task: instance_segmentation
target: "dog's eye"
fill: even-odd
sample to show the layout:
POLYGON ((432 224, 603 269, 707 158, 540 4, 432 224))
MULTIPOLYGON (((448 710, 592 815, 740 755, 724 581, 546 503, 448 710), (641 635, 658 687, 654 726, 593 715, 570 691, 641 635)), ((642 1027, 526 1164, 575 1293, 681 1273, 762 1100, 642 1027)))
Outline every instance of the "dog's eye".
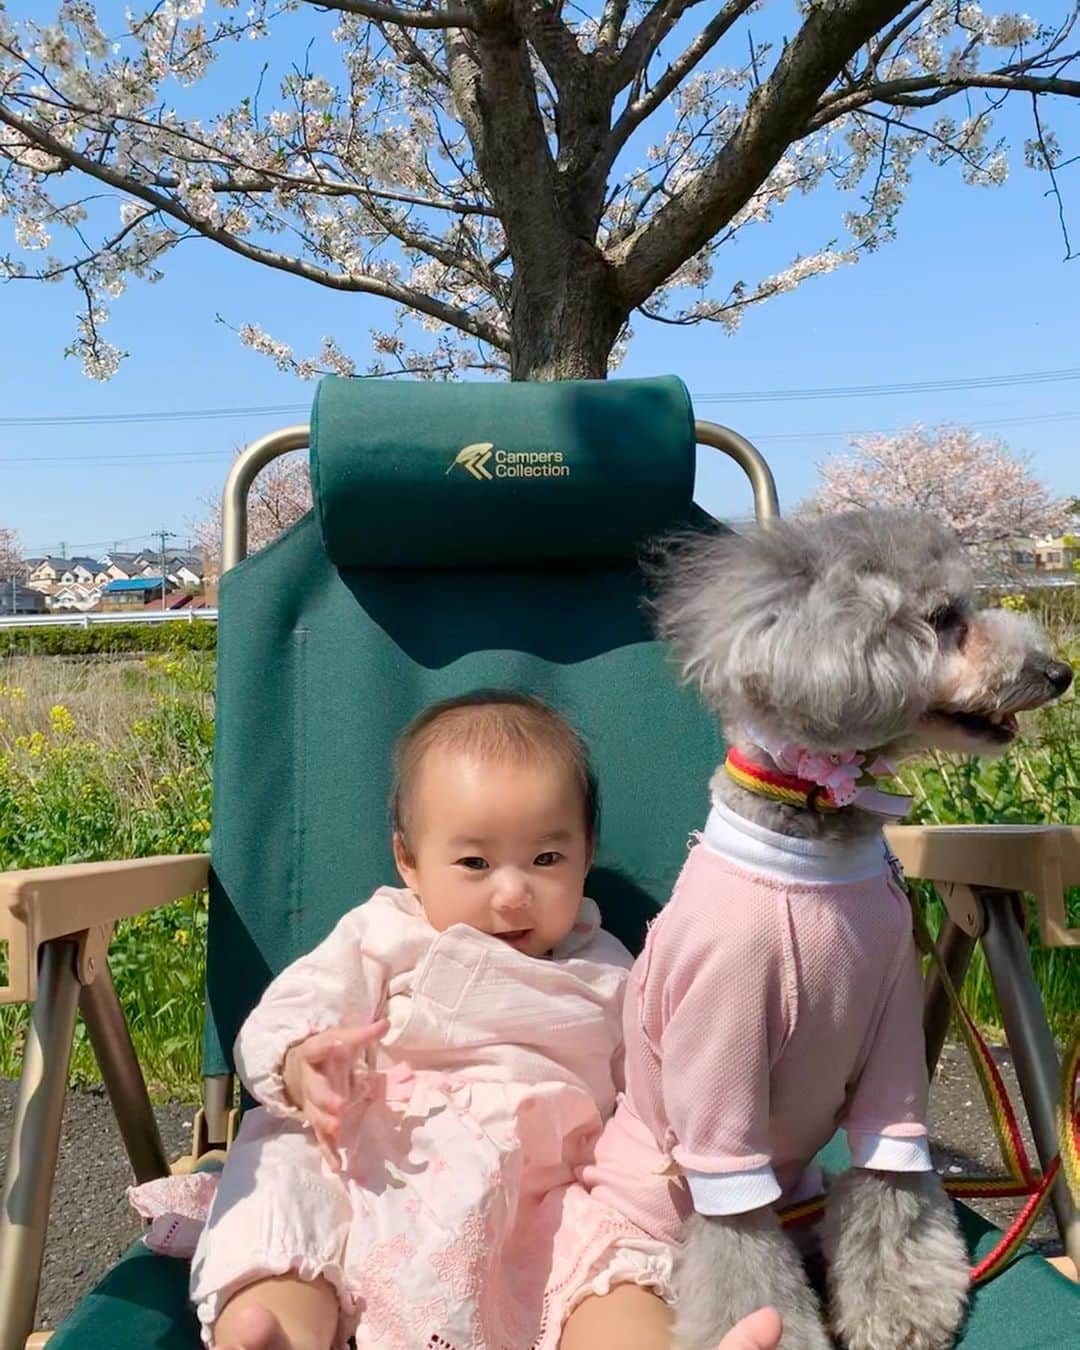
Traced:
POLYGON ((947 634, 962 644, 967 634, 967 619, 963 610, 956 603, 949 602, 938 607, 927 616, 926 621, 938 634, 947 634))

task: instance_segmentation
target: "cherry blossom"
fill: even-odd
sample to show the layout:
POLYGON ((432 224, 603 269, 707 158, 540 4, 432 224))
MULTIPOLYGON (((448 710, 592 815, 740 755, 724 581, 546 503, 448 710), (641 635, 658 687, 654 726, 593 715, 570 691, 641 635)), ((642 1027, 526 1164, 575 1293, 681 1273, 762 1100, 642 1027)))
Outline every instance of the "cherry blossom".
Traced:
POLYGON ((1007 565, 1015 540, 1061 534, 1071 519, 1072 502, 1054 498, 1032 473, 1029 460, 1010 451, 1001 440, 982 437, 969 428, 944 426, 931 430, 918 425, 900 433, 854 438, 851 449, 818 465, 821 486, 802 510, 825 514, 872 506, 893 506, 930 511, 948 524, 967 547, 978 566, 998 570, 1007 565))
POLYGON ((250 313, 224 316, 244 344, 305 379, 324 372, 454 378, 472 370, 535 378, 605 374, 625 349, 634 310, 656 321, 737 328, 747 311, 852 263, 893 239, 914 174, 924 166, 954 167, 971 186, 995 187, 1008 176, 1010 155, 993 122, 1004 96, 1019 90, 1032 107, 1032 130, 1020 154, 1061 205, 1058 176, 1069 160, 1043 110, 1048 96, 1076 97, 1071 16, 1047 25, 1026 14, 940 0, 883 8, 866 0, 797 3, 781 40, 763 42, 751 20, 760 0, 722 0, 693 25, 691 0, 601 0, 583 10, 517 0, 142 0, 123 12, 117 0, 9 0, 0 11, 0 210, 11 245, 0 245, 0 279, 71 284, 79 314, 69 350, 93 379, 109 379, 127 354, 105 336, 109 310, 132 281, 159 281, 173 250, 199 237, 248 262, 295 274, 317 286, 381 298, 389 311, 374 333, 335 335, 316 354, 295 353, 287 333, 267 333, 250 313), (733 245, 743 233, 779 223, 789 203, 829 183, 845 194, 836 229, 784 251, 762 275, 742 276, 733 245))

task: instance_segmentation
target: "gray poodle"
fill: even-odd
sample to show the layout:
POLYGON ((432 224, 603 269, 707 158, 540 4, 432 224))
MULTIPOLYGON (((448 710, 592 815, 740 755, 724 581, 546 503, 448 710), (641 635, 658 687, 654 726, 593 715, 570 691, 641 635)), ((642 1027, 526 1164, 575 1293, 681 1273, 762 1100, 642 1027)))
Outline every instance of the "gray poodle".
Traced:
MULTIPOLYGON (((866 771, 932 747, 978 755, 1001 752, 1017 734, 1016 712, 1046 704, 1068 688, 1072 670, 1051 656, 1034 623, 1016 613, 976 608, 963 548, 946 528, 928 515, 883 510, 783 522, 743 534, 699 538, 674 548, 657 603, 660 632, 672 640, 687 680, 695 683, 722 719, 727 741, 744 763, 773 771, 790 754, 842 759, 849 750, 861 753, 861 782, 835 794, 812 784, 804 802, 776 801, 721 767, 711 783, 715 811, 748 823, 755 837, 831 843, 845 854, 879 837, 885 817, 866 771)), ((942 1350, 952 1344, 966 1306, 969 1264, 950 1203, 934 1170, 884 1170, 856 1166, 830 1186, 820 1244, 827 1265, 828 1327, 848 1350, 942 1350)), ((679 1273, 677 1340, 687 1350, 710 1348, 747 1312, 769 1303, 784 1315, 784 1345, 796 1350, 823 1350, 832 1343, 798 1249, 768 1203, 738 1212, 701 1212, 695 1196, 679 1273)))

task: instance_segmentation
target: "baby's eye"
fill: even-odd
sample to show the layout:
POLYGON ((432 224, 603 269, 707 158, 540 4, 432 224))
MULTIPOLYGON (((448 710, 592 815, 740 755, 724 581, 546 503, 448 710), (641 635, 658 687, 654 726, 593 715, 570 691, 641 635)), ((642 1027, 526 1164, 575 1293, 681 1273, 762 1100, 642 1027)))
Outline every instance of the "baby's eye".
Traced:
POLYGON ((542 867, 550 867, 562 860, 563 855, 556 851, 546 851, 538 855, 534 860, 534 865, 542 867))
POLYGON ((484 858, 477 856, 467 856, 457 860, 455 865, 463 867, 469 870, 478 871, 484 870, 488 867, 488 863, 484 858))

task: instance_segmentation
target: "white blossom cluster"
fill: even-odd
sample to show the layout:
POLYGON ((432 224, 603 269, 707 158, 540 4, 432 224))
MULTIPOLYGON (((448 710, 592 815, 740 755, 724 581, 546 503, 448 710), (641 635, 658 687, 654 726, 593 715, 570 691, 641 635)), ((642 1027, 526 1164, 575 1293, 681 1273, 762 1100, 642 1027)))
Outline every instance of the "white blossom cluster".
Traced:
MULTIPOLYGON (((488 181, 452 66, 452 29, 402 21, 411 8, 419 22, 439 13, 435 0, 361 0, 362 13, 301 0, 147 0, 123 13, 94 0, 9 0, 0 7, 0 216, 9 220, 12 251, 0 255, 0 279, 67 281, 77 289, 79 313, 70 350, 95 380, 112 376, 125 354, 101 335, 110 309, 132 280, 157 282, 173 247, 200 235, 250 261, 289 271, 329 288, 373 294, 391 302, 392 326, 371 334, 365 374, 452 378, 469 369, 507 370, 514 329, 514 273, 522 248, 497 185, 488 181), (230 53, 262 43, 267 65, 258 84, 216 107, 230 53), (273 36, 304 30, 311 40, 287 65, 273 36)), ((745 310, 848 263, 891 239, 917 162, 957 165, 968 183, 990 186, 1004 181, 1009 163, 992 121, 1002 91, 977 86, 984 74, 1065 71, 1067 28, 1049 30, 1024 13, 988 13, 978 4, 935 0, 913 6, 849 64, 708 239, 676 257, 641 309, 678 324, 714 321, 734 330, 745 310), (772 224, 785 202, 829 183, 846 193, 848 243, 807 250, 775 275, 750 281, 730 276, 727 247, 744 228, 772 224), (941 106, 944 97, 968 87, 960 116, 941 106)), ((590 244, 616 268, 650 229, 709 193, 785 49, 758 42, 744 21, 759 5, 747 1, 720 42, 679 50, 671 25, 690 8, 684 1, 615 0, 558 18, 544 0, 523 0, 517 9, 529 47, 536 110, 549 139, 554 189, 572 198, 576 146, 563 113, 567 62, 577 62, 575 78, 635 58, 613 98, 602 205, 594 214, 590 244), (551 38, 554 23, 567 35, 568 48, 551 38)), ((332 338, 306 357, 243 316, 235 316, 240 341, 302 378, 361 370, 332 338)), ((1041 124, 1023 149, 1029 167, 1051 173, 1064 157, 1051 129, 1041 124)), ((468 13, 481 14, 494 0, 466 0, 468 13)), ((613 364, 626 348, 628 327, 614 341, 613 364)))
POLYGON ((1033 476, 1029 460, 1011 453, 1000 440, 984 437, 966 427, 944 426, 932 429, 918 425, 896 434, 875 434, 854 439, 851 449, 818 465, 821 486, 806 507, 825 514, 873 505, 898 505, 925 510, 947 522, 979 563, 996 565, 1012 541, 1020 537, 1058 535, 1071 521, 1071 502, 1052 498, 1044 485, 1033 476))

